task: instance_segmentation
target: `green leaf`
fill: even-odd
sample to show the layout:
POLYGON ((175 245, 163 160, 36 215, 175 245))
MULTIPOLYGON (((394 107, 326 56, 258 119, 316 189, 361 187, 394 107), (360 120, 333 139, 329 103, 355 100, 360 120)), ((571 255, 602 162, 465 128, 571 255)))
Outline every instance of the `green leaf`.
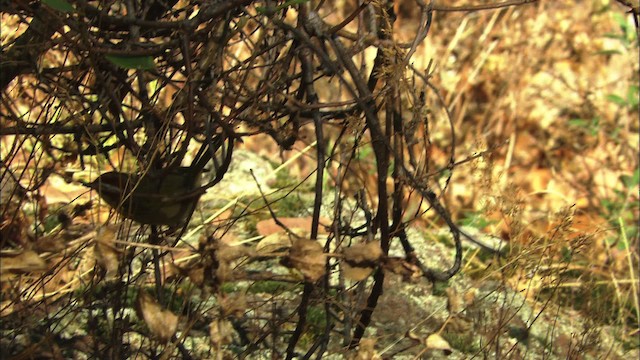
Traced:
POLYGON ((56 10, 60 11, 64 13, 70 13, 75 12, 75 9, 71 4, 64 0, 42 0, 43 3, 56 10))
POLYGON ((615 94, 610 94, 605 98, 610 101, 618 105, 622 106, 626 106, 627 104, 626 100, 620 96, 615 94))
POLYGON ((487 219, 480 214, 471 212, 466 212, 464 217, 461 221, 462 224, 466 226, 473 227, 477 229, 482 229, 488 226, 496 223, 496 221, 487 219))
POLYGON ((639 97, 639 93, 640 91, 638 86, 637 85, 634 85, 630 86, 627 92, 627 103, 628 103, 630 107, 636 107, 638 106, 640 101, 639 97))
POLYGON ((147 70, 155 68, 154 58, 150 56, 139 56, 135 57, 129 56, 119 56, 107 55, 106 58, 113 63, 118 66, 122 68, 129 69, 136 69, 147 70))
POLYGON ((625 39, 623 35, 612 33, 605 33, 603 36, 606 38, 614 39, 623 41, 625 39))
POLYGON ((604 210, 605 210, 604 215, 609 215, 613 214, 616 210, 616 203, 606 198, 601 200, 601 205, 604 210))
POLYGON ((634 175, 622 175, 621 174, 620 179, 627 188, 635 187, 639 185, 640 183, 640 169, 636 169, 636 171, 632 174, 634 175))
POLYGON ((615 12, 611 14, 613 18, 620 28, 622 32, 626 33, 629 26, 629 25, 625 16, 617 12, 615 12))
POLYGON ((619 241, 617 244, 616 248, 621 251, 625 251, 627 250, 627 246, 623 241, 619 241))
POLYGON ((609 247, 610 246, 616 244, 619 246, 619 243, 621 243, 617 237, 610 236, 605 239, 605 241, 609 247))
POLYGON ((561 250, 562 258, 565 263, 570 263, 573 257, 573 253, 569 247, 564 246, 561 250))
POLYGON ((260 6, 256 6, 256 10, 258 14, 260 14, 264 15, 268 13, 270 8, 260 6))
POLYGON ((622 52, 618 50, 601 50, 594 53, 597 55, 607 55, 622 54, 622 52))
POLYGON ((567 123, 571 126, 580 127, 587 127, 590 121, 589 121, 585 119, 575 118, 577 119, 570 119, 567 123))

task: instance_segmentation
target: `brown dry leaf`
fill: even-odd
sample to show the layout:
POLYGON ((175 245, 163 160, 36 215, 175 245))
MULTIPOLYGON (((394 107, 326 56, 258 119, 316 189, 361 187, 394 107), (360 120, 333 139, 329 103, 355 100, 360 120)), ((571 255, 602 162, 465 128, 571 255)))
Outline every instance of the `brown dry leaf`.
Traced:
MULTIPOLYGON (((312 217, 294 218, 293 217, 287 218, 286 217, 280 218, 279 216, 278 220, 288 228, 291 229, 295 228, 306 229, 311 229, 312 217)), ((275 220, 271 219, 267 219, 259 222, 255 225, 259 235, 264 236, 268 236, 275 233, 283 231, 282 227, 275 223, 275 220)), ((321 224, 328 224, 332 221, 326 218, 320 218, 319 220, 321 224)), ((319 226, 319 234, 325 234, 326 232, 323 226, 319 226)))
POLYGON ((38 237, 33 245, 33 248, 36 252, 41 253, 47 252, 52 253, 57 253, 64 250, 67 246, 63 236, 57 234, 51 234, 38 237))
POLYGON ((23 187, 16 181, 17 177, 7 168, 0 181, 0 189, 3 189, 0 192, 0 203, 6 206, 11 201, 19 203, 19 200, 25 192, 23 187))
POLYGON ((452 353, 451 345, 443 338, 439 334, 435 333, 428 336, 425 340, 425 345, 427 349, 442 350, 445 355, 448 355, 452 353))
POLYGON ((469 307, 473 305, 476 301, 478 290, 477 288, 473 288, 469 290, 463 295, 463 299, 465 307, 469 307))
POLYGON ((359 244, 353 245, 347 248, 344 248, 342 252, 344 257, 344 260, 348 262, 353 265, 368 265, 372 263, 376 263, 382 256, 383 254, 382 250, 377 242, 368 242, 370 243, 359 244))
POLYGON ((1 302, 0 303, 0 318, 7 316, 13 313, 16 309, 16 305, 15 301, 11 300, 6 300, 1 302))
POLYGON ((412 264, 403 258, 395 257, 388 257, 384 259, 383 266, 385 270, 401 276, 405 281, 413 279, 417 279, 421 277, 422 273, 420 269, 416 265, 412 264))
POLYGON ((549 183, 553 177, 551 171, 546 168, 533 168, 535 169, 530 169, 527 178, 529 181, 531 192, 536 193, 542 193, 547 191, 549 183))
POLYGON ((233 261, 246 256, 251 256, 255 255, 253 249, 240 245, 234 246, 230 246, 220 242, 220 247, 216 251, 216 256, 219 261, 218 267, 216 271, 216 276, 219 280, 224 282, 233 278, 232 272, 234 267, 232 263, 233 261))
POLYGON ((46 262, 35 252, 31 250, 26 250, 16 256, 6 257, 2 256, 0 270, 0 277, 4 280, 9 274, 26 273, 45 271, 47 268, 46 262))
POLYGON ((223 262, 227 262, 227 263, 245 256, 251 256, 253 252, 250 248, 243 246, 239 245, 235 246, 229 246, 221 242, 220 246, 216 252, 216 256, 219 261, 223 262))
POLYGON ((246 312, 248 307, 246 298, 244 294, 232 294, 219 299, 222 315, 226 317, 229 316, 237 318, 241 318, 246 312))
POLYGON ((193 268, 189 270, 188 275, 189 280, 194 284, 198 286, 200 286, 204 284, 205 276, 205 270, 204 266, 200 266, 200 267, 193 268))
POLYGON ((267 236, 259 242, 256 246, 256 251, 257 255, 261 256, 265 256, 272 255, 277 252, 291 247, 292 243, 289 237, 289 235, 282 231, 271 234, 267 236))
POLYGON ((233 270, 229 264, 225 262, 221 262, 216 270, 215 275, 216 280, 220 282, 224 282, 233 280, 233 270))
POLYGON ((98 229, 95 240, 94 253, 96 262, 101 268, 105 270, 105 279, 112 279, 117 275, 119 264, 119 256, 118 251, 115 245, 116 233, 113 227, 102 227, 98 229))
MULTIPOLYGON (((26 244, 29 238, 28 234, 34 220, 32 216, 27 216, 23 210, 11 204, 0 203, 4 206, 3 214, 0 214, 0 238, 6 243, 13 242, 13 243, 22 245, 26 244)), ((1 193, 4 190, 0 190, 1 193)))
POLYGON ((216 319, 211 322, 209 334, 212 345, 217 349, 225 345, 230 344, 233 340, 234 329, 230 321, 226 320, 222 320, 216 319))
POLYGON ((363 281, 373 273, 374 269, 373 267, 362 267, 352 266, 345 262, 341 262, 341 266, 344 276, 348 279, 352 281, 363 281))
POLYGON ((383 253, 378 243, 374 242, 359 244, 343 249, 342 253, 344 257, 341 265, 344 275, 349 279, 355 281, 362 281, 372 274, 376 265, 378 260, 382 257, 383 253))
POLYGON ((297 239, 293 244, 286 262, 287 266, 293 267, 301 272, 307 281, 316 281, 325 274, 325 268, 326 257, 323 251, 323 247, 316 241, 305 239, 297 239))
POLYGON ((150 331, 160 342, 165 343, 177 332, 178 317, 170 311, 163 309, 157 301, 152 296, 141 290, 139 293, 138 302, 139 310, 146 324, 150 331))
POLYGON ((86 187, 85 187, 76 183, 69 183, 60 176, 56 175, 51 175, 47 179, 40 190, 47 204, 62 203, 68 203, 76 199, 81 198, 87 201, 91 198, 86 187))
POLYGON ((448 287, 445 291, 447 298, 447 309, 450 315, 461 313, 464 309, 463 300, 459 293, 452 287, 448 287))
POLYGON ((351 359, 356 360, 368 360, 381 359, 380 355, 379 355, 375 349, 376 340, 369 338, 363 338, 360 342, 357 354, 351 359))
POLYGON ((417 334, 411 330, 409 330, 405 333, 405 337, 416 342, 422 342, 422 338, 417 334))
POLYGON ((471 329, 473 325, 471 321, 463 316, 458 315, 454 315, 449 318, 449 320, 446 325, 447 332, 452 332, 458 334, 466 333, 471 329))

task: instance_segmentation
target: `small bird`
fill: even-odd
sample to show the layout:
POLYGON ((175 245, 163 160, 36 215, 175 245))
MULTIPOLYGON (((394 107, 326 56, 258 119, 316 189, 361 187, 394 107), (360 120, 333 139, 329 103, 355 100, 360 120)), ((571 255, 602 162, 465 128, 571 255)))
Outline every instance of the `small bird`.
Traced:
POLYGON ((201 189, 201 173, 195 173, 190 167, 179 167, 164 174, 160 173, 156 174, 147 173, 141 176, 134 174, 114 171, 105 173, 86 186, 97 191, 102 199, 124 217, 143 224, 154 225, 166 225, 172 227, 177 227, 185 224, 191 216, 204 189, 201 189))
POLYGON ((143 224, 152 225, 166 225, 174 228, 186 225, 195 209, 199 199, 206 189, 221 181, 230 163, 234 140, 230 139, 225 150, 223 137, 219 134, 208 144, 201 148, 191 166, 160 170, 150 171, 140 175, 136 174, 113 171, 102 174, 91 183, 84 184, 98 193, 102 199, 124 217, 143 224), (202 176, 205 165, 213 158, 214 172, 213 180, 206 184, 202 185, 202 176), (223 158, 220 165, 213 154, 219 147, 223 148, 222 154, 223 158))

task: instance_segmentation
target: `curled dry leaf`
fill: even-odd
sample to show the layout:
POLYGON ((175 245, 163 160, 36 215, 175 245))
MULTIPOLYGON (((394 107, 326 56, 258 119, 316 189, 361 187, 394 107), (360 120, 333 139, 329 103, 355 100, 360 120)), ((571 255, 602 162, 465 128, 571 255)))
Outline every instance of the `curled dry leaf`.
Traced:
POLYGON ((306 280, 312 282, 317 280, 325 274, 325 267, 326 257, 323 251, 323 247, 316 241, 305 239, 298 239, 294 241, 287 258, 283 261, 286 266, 292 267, 298 270, 302 273, 306 280))
POLYGON ((343 249, 344 260, 355 266, 373 266, 377 265, 377 261, 381 258, 383 254, 382 250, 377 242, 370 242, 366 243, 353 245, 347 248, 343 249))
POLYGON ((146 324, 153 336, 155 336, 160 342, 165 343, 177 332, 178 317, 170 311, 162 308, 155 298, 141 290, 138 296, 138 304, 140 312, 146 324))
POLYGON ((360 342, 357 353, 353 359, 354 360, 372 360, 381 358, 375 349, 376 340, 369 338, 363 338, 360 342))
POLYGON ((211 322, 209 332, 211 342, 214 348, 218 349, 223 346, 231 343, 233 340, 234 329, 230 321, 226 320, 216 319, 211 322))
POLYGON ((402 276, 403 281, 416 281, 420 279, 423 275, 420 267, 404 258, 396 257, 385 257, 382 262, 382 265, 384 269, 398 275, 402 276))
POLYGON ((225 244, 221 244, 216 252, 216 256, 219 261, 224 262, 229 262, 240 258, 246 256, 251 256, 253 252, 250 248, 241 245, 235 246, 229 246, 225 244))
POLYGON ((411 330, 407 330, 406 334, 405 332, 405 337, 415 342, 421 343, 422 341, 422 340, 418 334, 411 330))
POLYGON ((233 279, 233 268, 232 263, 233 261, 246 256, 253 256, 254 252, 251 248, 240 245, 236 246, 231 246, 221 243, 219 247, 216 251, 216 256, 219 263, 216 272, 216 277, 221 281, 227 281, 233 279))
POLYGON ((215 274, 216 281, 220 283, 233 280, 233 270, 229 264, 229 263, 225 262, 221 262, 216 269, 215 274))
POLYGON ((448 312, 452 315, 461 313, 464 309, 463 299, 459 294, 453 287, 448 287, 445 291, 447 298, 447 308, 448 312))
POLYGON ((0 191, 0 203, 6 206, 10 201, 16 202, 18 205, 20 202, 20 200, 26 192, 24 188, 21 186, 17 180, 18 178, 9 168, 3 170, 3 175, 0 180, 0 187, 3 191, 0 191))
POLYGON ((452 351, 450 344, 443 338, 439 334, 435 333, 428 336, 425 340, 425 345, 427 349, 442 350, 445 355, 451 355, 452 351))
POLYGON ((355 281, 362 281, 371 275, 377 265, 379 259, 382 257, 383 253, 378 243, 372 242, 369 243, 359 244, 343 249, 343 261, 340 263, 344 274, 348 279, 355 281))
POLYGON ((198 286, 200 286, 204 284, 205 276, 205 270, 204 266, 201 266, 190 269, 188 273, 188 277, 191 282, 198 286))
POLYGON ((113 279, 117 274, 119 265, 118 252, 115 246, 116 233, 112 227, 102 227, 97 230, 96 238, 95 239, 94 254, 96 262, 106 272, 105 277, 107 279, 113 279))
POLYGON ((237 318, 241 318, 246 312, 248 307, 246 298, 244 294, 230 294, 232 295, 225 296, 219 299, 221 310, 222 315, 226 317, 229 316, 237 318))
POLYGON ((465 293, 463 297, 464 305, 467 307, 473 306, 476 301, 478 290, 477 288, 472 288, 465 293))
POLYGON ((16 309, 16 302, 12 300, 7 300, 5 301, 1 301, 0 304, 0 318, 7 316, 13 313, 16 309))
POLYGON ((344 276, 348 279, 354 281, 363 281, 373 273, 374 267, 364 267, 352 266, 345 262, 341 262, 341 266, 344 276))
MULTIPOLYGON (((291 217, 279 217, 278 220, 283 225, 292 230, 295 228, 304 229, 311 229, 312 217, 295 218, 291 217)), ((274 219, 269 219, 258 222, 256 226, 259 235, 266 236, 283 231, 282 227, 276 223, 274 219)), ((332 220, 322 217, 318 220, 322 224, 330 224, 332 220)), ((321 225, 319 228, 319 234, 326 234, 326 229, 321 225)))
POLYGON ((0 276, 3 280, 11 274, 15 274, 37 272, 45 271, 47 268, 46 262, 35 252, 31 250, 26 250, 15 256, 2 257, 0 260, 1 264, 0 269, 0 276))
POLYGON ((290 239, 288 234, 284 232, 277 232, 271 234, 267 236, 259 242, 256 246, 256 252, 258 256, 267 256, 272 255, 278 252, 291 247, 292 243, 290 239))

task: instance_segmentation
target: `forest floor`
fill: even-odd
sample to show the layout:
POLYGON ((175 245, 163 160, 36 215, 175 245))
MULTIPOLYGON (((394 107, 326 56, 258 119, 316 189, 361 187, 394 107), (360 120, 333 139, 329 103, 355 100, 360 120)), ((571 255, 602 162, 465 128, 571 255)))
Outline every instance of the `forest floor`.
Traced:
MULTIPOLYGON (((469 13, 436 13, 428 36, 414 56, 413 67, 424 70, 434 60, 432 82, 439 90, 452 115, 457 139, 457 160, 469 160, 455 168, 443 199, 454 221, 476 239, 503 253, 497 257, 465 240, 461 272, 447 283, 433 285, 425 280, 390 274, 366 335, 358 350, 346 351, 341 334, 334 334, 327 350, 327 358, 402 358, 619 359, 640 357, 638 281, 639 211, 639 65, 637 31, 630 16, 614 1, 588 1, 539 1, 532 5, 469 13)), ((95 228, 110 216, 104 207, 76 220, 74 233, 51 233, 28 246, 31 250, 2 261, 1 350, 24 354, 44 353, 54 359, 66 346, 81 354, 93 333, 85 328, 95 316, 89 306, 75 312, 76 296, 96 296, 114 291, 113 284, 96 286, 89 295, 90 275, 97 263, 108 271, 118 266, 118 253, 109 246, 87 246, 87 240, 109 237, 95 228), (37 346, 31 344, 35 327, 22 329, 19 319, 43 316, 49 297, 63 310, 48 319, 61 334, 39 337, 37 346), (18 288, 22 300, 37 298, 42 306, 27 316, 15 316, 23 306, 9 295, 18 288), (15 280, 32 272, 49 276, 46 282, 15 280)), ((273 245, 263 240, 280 232, 270 221, 270 212, 261 204, 263 193, 276 192, 272 210, 292 228, 309 228, 313 196, 314 159, 307 160, 311 141, 297 141, 292 151, 282 153, 269 138, 257 136, 244 141, 225 180, 205 195, 184 239, 197 247, 202 228, 238 217, 219 239, 227 245, 273 245)), ((256 304, 280 304, 282 313, 294 313, 301 286, 283 280, 228 282, 221 290, 236 305, 220 305, 221 299, 208 300, 206 290, 177 286, 172 295, 201 310, 222 306, 227 313, 244 312, 254 327, 275 327, 276 315, 256 304)), ((413 223, 408 234, 421 260, 430 267, 445 269, 450 266, 455 252, 447 232, 431 213, 413 223)), ((174 322, 187 339, 183 344, 197 357, 214 357, 216 346, 236 342, 238 335, 214 316, 187 324, 164 313, 161 323, 174 322)), ((52 176, 41 192, 52 211, 92 197, 84 188, 52 176)), ((245 274, 266 272, 287 277, 291 271, 276 262, 242 263, 241 254, 231 256, 230 263, 245 274)), ((310 306, 308 335, 300 340, 299 347, 308 349, 326 324, 321 301, 310 306)), ((184 275, 197 285, 198 275, 181 273, 193 254, 185 249, 163 260, 168 268, 165 279, 184 275)), ((400 6, 396 37, 412 39, 414 19, 410 9, 400 6)), ((130 346, 148 346, 152 342, 137 337, 131 329, 130 346)), ((247 349, 229 345, 224 350, 229 358, 247 349)), ((447 125, 434 123, 434 140, 447 125)), ((325 199, 324 218, 330 217, 330 198, 325 199)), ((372 166, 372 160, 363 155, 363 166, 372 166)), ((403 255, 394 243, 390 254, 403 255)), ((363 299, 353 299, 345 303, 361 305, 363 299)), ((137 310, 148 324, 144 310, 137 310)))

